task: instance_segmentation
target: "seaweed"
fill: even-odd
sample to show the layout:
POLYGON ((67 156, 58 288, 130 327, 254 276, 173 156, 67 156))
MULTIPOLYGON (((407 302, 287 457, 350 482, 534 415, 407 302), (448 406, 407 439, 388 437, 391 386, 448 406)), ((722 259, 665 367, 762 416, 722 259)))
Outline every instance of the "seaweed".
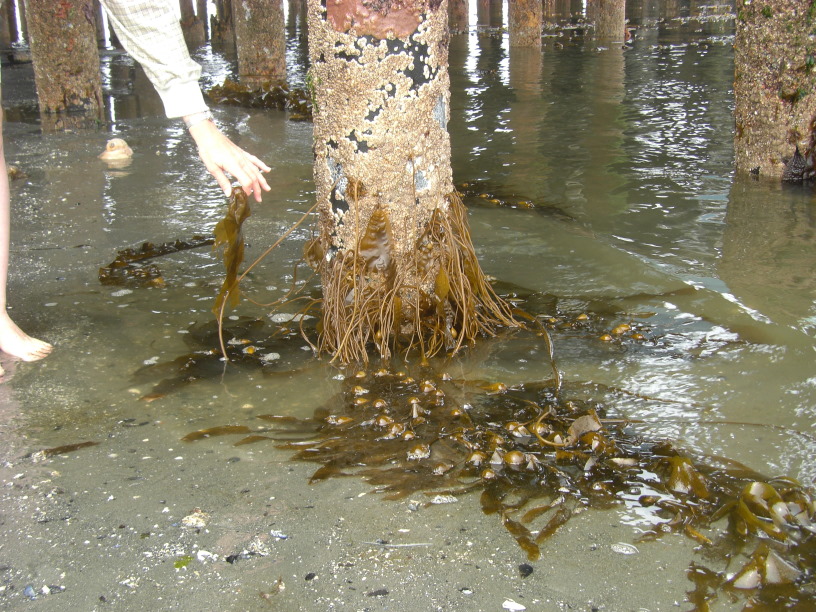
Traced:
POLYGON ((158 267, 153 264, 145 264, 146 261, 162 256, 213 244, 213 239, 195 235, 188 241, 178 239, 173 242, 166 242, 157 245, 151 242, 145 242, 139 247, 130 248, 118 251, 117 256, 111 263, 99 269, 98 277, 101 284, 106 285, 143 287, 144 286, 161 287, 165 286, 165 281, 158 267))
POLYGON ((306 89, 298 88, 291 88, 285 84, 275 84, 267 83, 255 88, 246 86, 227 78, 222 85, 215 85, 205 93, 214 103, 239 106, 250 108, 260 108, 286 110, 290 112, 289 119, 297 121, 312 121, 312 102, 310 94, 306 89))
POLYGON ((240 298, 238 286, 238 268, 243 261, 245 248, 242 230, 243 223, 252 213, 245 193, 241 187, 234 187, 230 196, 227 211, 224 218, 218 222, 215 228, 215 237, 213 248, 224 246, 224 263, 226 270, 226 276, 213 307, 213 312, 220 317, 227 303, 234 308, 239 302, 240 298))
POLYGON ((394 500, 421 493, 430 500, 479 492, 482 512, 495 516, 531 562, 540 558, 548 540, 581 509, 635 505, 653 514, 654 529, 642 535, 643 542, 676 534, 693 540, 709 561, 724 565, 719 572, 693 563, 688 576, 697 585, 688 598, 699 610, 720 593, 752 602, 816 602, 812 579, 816 506, 811 491, 789 478, 770 479, 738 463, 689 453, 664 440, 649 439, 628 421, 614 416, 605 402, 610 390, 590 383, 543 381, 509 384, 497 381, 455 379, 444 373, 444 361, 432 361, 423 367, 401 363, 374 369, 347 369, 338 395, 315 411, 313 419, 300 420, 270 415, 259 416, 271 426, 266 435, 307 432, 305 438, 276 445, 292 452, 292 459, 318 464, 309 482, 352 476, 362 478, 386 499, 394 500), (751 547, 755 549, 734 571, 727 568, 751 547))
POLYGON ((469 206, 478 207, 496 207, 523 210, 531 210, 564 222, 573 223, 577 221, 575 217, 556 205, 544 202, 537 202, 527 196, 508 191, 505 187, 493 185, 489 180, 478 179, 458 184, 457 188, 469 206))
POLYGON ((70 453, 80 449, 95 446, 99 444, 98 442, 90 441, 81 442, 72 444, 64 445, 43 450, 38 453, 45 457, 51 457, 70 453))
POLYGON ((189 442, 208 438, 218 436, 237 434, 247 434, 251 432, 250 428, 248 426, 238 425, 228 425, 226 426, 220 426, 199 430, 186 435, 182 439, 182 441, 189 442))
MULTIPOLYGON (((550 538, 584 508, 636 507, 652 516, 653 528, 641 536, 643 542, 675 535, 691 539, 715 570, 693 562, 687 574, 694 585, 687 599, 700 610, 720 595, 745 600, 749 606, 816 605, 812 568, 816 566, 816 506, 811 490, 788 478, 770 478, 734 461, 687 452, 664 439, 649 439, 642 424, 619 417, 609 404, 617 397, 632 396, 657 406, 673 404, 675 400, 648 397, 586 381, 561 381, 554 367, 552 379, 523 382, 456 379, 446 373, 450 356, 440 355, 411 363, 382 361, 378 370, 366 364, 345 367, 337 396, 316 409, 311 420, 271 414, 257 415, 263 426, 231 424, 188 434, 184 441, 202 445, 210 435, 234 436, 236 446, 270 440, 279 448, 290 451, 292 460, 316 463, 310 483, 341 477, 358 477, 369 483, 384 499, 393 500, 419 494, 430 500, 478 493, 483 513, 494 516, 532 562, 540 557, 550 538)), ((515 316, 528 322, 523 328, 498 330, 495 340, 481 344, 473 352, 507 345, 509 339, 526 346, 544 344, 551 359, 552 346, 542 329, 596 343, 613 351, 668 352, 682 358, 695 358, 695 347, 674 348, 672 334, 653 329, 647 309, 626 307, 627 302, 644 303, 644 296, 582 300, 562 298, 499 285, 515 316)), ((274 335, 263 324, 241 319, 226 347, 240 366, 258 367, 257 351, 245 351, 240 347, 261 345, 274 335)), ((213 322, 186 336, 214 354, 217 331, 213 322)), ((741 341, 726 335, 720 340, 706 338, 705 355, 741 341)), ((300 332, 288 325, 278 340, 285 345, 300 332)), ((384 261, 374 245, 367 249, 370 261, 384 261)))
MULTIPOLYGON (((444 351, 456 352, 475 343, 477 338, 493 336, 500 327, 515 327, 520 325, 509 305, 496 294, 480 267, 471 241, 466 209, 456 192, 446 195, 446 205, 433 210, 428 221, 414 238, 410 256, 395 258, 392 253, 394 242, 387 210, 379 207, 373 210, 367 223, 362 223, 353 248, 338 251, 330 258, 312 258, 323 281, 322 328, 317 343, 318 352, 332 355, 332 360, 339 363, 368 362, 371 347, 375 347, 380 357, 387 359, 393 354, 418 354, 422 361, 444 351)), ((331 237, 324 235, 319 238, 323 252, 331 246, 331 237)), ((353 201, 365 191, 360 182, 354 182, 353 201)))

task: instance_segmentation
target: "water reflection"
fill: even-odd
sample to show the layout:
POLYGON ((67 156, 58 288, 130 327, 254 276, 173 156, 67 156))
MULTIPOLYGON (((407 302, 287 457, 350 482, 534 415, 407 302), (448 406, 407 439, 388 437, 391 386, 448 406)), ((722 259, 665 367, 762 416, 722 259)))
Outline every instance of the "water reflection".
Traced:
MULTIPOLYGON (((540 54, 509 49, 501 31, 478 27, 451 39, 453 164, 457 183, 482 178, 492 191, 532 200, 537 209, 505 208, 474 198, 469 209, 474 241, 488 273, 574 315, 585 312, 608 326, 636 322, 649 329, 644 342, 604 342, 594 335, 555 331, 555 354, 568 383, 597 383, 613 415, 637 420, 637 432, 647 439, 664 437, 695 453, 723 455, 771 474, 784 473, 811 482, 816 474, 811 433, 816 417, 816 381, 812 372, 814 324, 814 194, 809 191, 734 179, 732 171, 732 55, 726 17, 702 28, 674 16, 699 17, 705 10, 700 3, 661 3, 629 2, 641 12, 632 47, 602 50, 573 33, 548 37, 540 54)), ((108 129, 129 141, 135 155, 126 175, 113 175, 96 158, 109 134, 42 135, 30 124, 14 122, 7 133, 10 159, 25 168, 30 178, 16 184, 14 295, 26 298, 14 306, 33 323, 32 330, 58 342, 58 351, 42 364, 19 364, 13 383, 31 445, 53 447, 87 438, 107 441, 103 453, 153 457, 156 473, 140 484, 152 503, 167 496, 167 482, 177 483, 187 508, 202 504, 201 490, 221 489, 239 501, 204 500, 217 508, 233 503, 246 513, 265 512, 272 495, 295 498, 304 509, 303 522, 320 529, 311 512, 315 503, 337 508, 335 489, 305 486, 300 472, 286 480, 273 448, 208 445, 183 479, 175 470, 180 438, 189 431, 247 419, 258 412, 278 412, 306 418, 336 390, 335 371, 316 360, 308 371, 275 373, 244 371, 199 381, 150 405, 135 399, 151 390, 129 377, 143 364, 172 360, 187 350, 182 340, 192 325, 206 320, 223 271, 216 255, 204 249, 160 261, 167 287, 123 292, 98 286, 96 271, 124 247, 209 233, 223 210, 224 198, 195 158, 194 148, 179 124, 166 121, 141 76, 124 57, 112 53, 106 65, 106 91, 116 101, 108 129), (267 484, 271 477, 260 465, 274 465, 275 491, 265 491, 250 509, 233 489, 236 481, 267 484), (209 468, 230 460, 241 477, 209 468), (208 487, 191 486, 190 474, 203 475, 208 487), (121 423, 150 423, 138 434, 121 423)), ((272 164, 272 194, 247 223, 250 260, 311 207, 311 126, 287 121, 284 113, 216 107, 216 119, 234 139, 272 164)), ((486 344, 451 367, 458 377, 540 380, 549 376, 540 347, 486 344)), ((286 291, 306 237, 305 231, 288 241, 247 280, 246 290, 260 301, 270 301, 286 291)), ((646 529, 656 516, 635 505, 635 495, 614 519, 585 514, 589 531, 609 531, 608 522, 646 529)), ((206 46, 196 55, 205 65, 207 84, 235 71, 230 54, 206 46)), ((85 455, 59 469, 69 477, 82 476, 80 489, 106 499, 85 455)), ((303 38, 300 18, 289 12, 287 63, 303 67, 303 38)), ((553 14, 567 20, 582 10, 581 2, 546 2, 553 14)), ((463 512, 440 519, 446 532, 457 533, 463 512)), ((673 557, 684 543, 663 543, 655 557, 673 557)), ((679 578, 666 598, 682 600, 686 587, 679 578)), ((491 548, 507 536, 498 528, 484 537, 491 548)), ((478 22, 493 25, 495 14, 483 8, 478 22)), ((266 314, 245 301, 239 314, 266 314)), ((295 524, 297 512, 290 507, 278 515, 295 524)), ((310 357, 305 343, 292 349, 310 357)), ((607 568, 596 560, 587 567, 607 568)))
POLYGON ((725 220, 721 255, 717 267, 718 275, 741 302, 776 322, 802 331, 816 338, 816 225, 813 191, 808 187, 759 184, 751 180, 736 180, 731 189, 725 220))
MULTIPOLYGON (((602 301, 620 300, 659 329, 666 351, 605 356, 593 348, 558 347, 566 356, 565 365, 586 377, 600 376, 610 384, 673 397, 677 419, 691 419, 703 406, 717 417, 736 417, 744 410, 731 397, 749 398, 754 391, 732 380, 748 371, 766 386, 759 395, 773 406, 778 425, 800 426, 805 414, 798 406, 814 393, 800 361, 811 349, 814 330, 813 229, 812 193, 734 181, 732 173, 731 95, 732 61, 727 11, 680 2, 669 15, 666 3, 633 2, 628 8, 641 22, 632 48, 599 49, 577 35, 559 36, 547 43, 541 53, 509 49, 506 36, 495 27, 504 17, 497 3, 472 3, 471 30, 451 39, 453 164, 457 182, 485 179, 495 188, 535 203, 538 211, 473 209, 472 220, 478 246, 492 275, 533 290, 602 301), (678 15, 710 24, 690 35, 673 21, 678 15)), ((88 237, 82 241, 107 245, 106 263, 117 249, 144 240, 170 240, 204 232, 215 224, 224 201, 195 159, 193 147, 180 125, 162 120, 160 103, 140 70, 122 53, 107 53, 103 63, 107 95, 113 99, 109 129, 130 139, 135 158, 127 173, 108 172, 94 160, 104 140, 92 145, 82 138, 50 136, 38 144, 24 139, 19 150, 40 183, 20 188, 21 195, 48 201, 82 202, 82 208, 60 210, 65 226, 52 230, 51 239, 66 240, 71 228, 99 223, 109 238, 88 237), (87 167, 81 182, 75 181, 77 163, 87 167)), ((282 114, 222 108, 215 111, 231 137, 274 162, 277 185, 294 215, 308 207, 311 196, 309 126, 289 123, 282 114)), ((205 85, 234 74, 234 56, 206 45, 195 55, 205 68, 205 85)), ((288 64, 304 67, 303 14, 291 9, 288 15, 288 64)), ((708 432, 672 426, 663 432, 705 446, 708 432)), ((253 217, 253 225, 272 233, 286 225, 286 218, 260 214, 253 217)), ((579 3, 548 2, 550 16, 559 19, 583 10, 579 3)), ((277 263, 265 271, 274 278, 258 284, 278 286, 284 273, 277 263)), ((299 245, 291 244, 282 259, 287 265, 298 258, 299 245)), ((766 419, 764 411, 751 408, 751 418, 766 419)))
POLYGON ((733 444, 728 440, 753 441, 758 430, 734 425, 698 425, 701 415, 712 421, 744 421, 807 430, 810 418, 795 406, 807 406, 814 396, 812 376, 805 371, 812 358, 813 293, 812 261, 812 191, 767 190, 768 186, 733 183, 731 14, 722 8, 687 4, 655 12, 642 3, 642 25, 631 48, 597 51, 590 41, 558 36, 533 60, 509 53, 495 37, 475 32, 451 41, 453 107, 461 112, 451 120, 455 176, 462 180, 487 177, 504 192, 562 209, 575 222, 542 218, 534 213, 473 211, 473 225, 491 273, 502 279, 560 295, 623 299, 632 313, 640 313, 661 331, 658 350, 600 357, 594 349, 559 345, 564 370, 580 378, 603 381, 649 396, 673 400, 659 415, 643 412, 636 401, 616 404, 625 414, 649 420, 652 433, 682 440, 690 446, 754 461, 763 453, 777 456, 767 463, 810 479, 816 471, 802 450, 810 443, 806 438, 762 432, 768 446, 733 444), (759 213, 755 210, 768 198, 775 202, 759 213), (509 80, 502 79, 504 62, 509 60, 509 80), (673 291, 669 299, 648 298, 673 291))

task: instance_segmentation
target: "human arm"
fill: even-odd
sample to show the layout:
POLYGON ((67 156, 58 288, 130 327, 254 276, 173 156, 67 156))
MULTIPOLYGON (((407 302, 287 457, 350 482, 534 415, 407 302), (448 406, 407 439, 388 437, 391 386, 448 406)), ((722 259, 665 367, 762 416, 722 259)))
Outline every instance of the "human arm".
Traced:
MULTIPOLYGON (((176 12, 167 0, 101 0, 124 48, 142 67, 161 98, 168 118, 188 118, 208 110, 198 83, 201 67, 190 58, 176 12)), ((199 155, 208 171, 212 174, 226 195, 230 194, 231 186, 226 174, 232 175, 241 185, 247 195, 252 193, 257 201, 261 201, 261 193, 270 189, 262 173, 271 170, 262 161, 240 148, 222 133, 212 121, 204 121, 199 125, 192 125, 190 132, 198 148, 199 155)))

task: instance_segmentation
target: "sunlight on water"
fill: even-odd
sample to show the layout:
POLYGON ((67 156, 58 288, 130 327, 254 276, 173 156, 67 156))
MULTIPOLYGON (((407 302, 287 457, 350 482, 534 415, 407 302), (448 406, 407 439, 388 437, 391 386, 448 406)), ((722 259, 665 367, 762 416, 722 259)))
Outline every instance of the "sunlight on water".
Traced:
MULTIPOLYGON (((555 356, 566 383, 596 385, 613 418, 626 419, 643 439, 666 439, 701 456, 723 456, 770 475, 785 474, 812 483, 816 477, 816 379, 813 372, 816 325, 813 191, 760 183, 733 174, 733 38, 720 20, 690 34, 675 26, 643 20, 630 47, 600 51, 570 31, 547 35, 541 56, 519 60, 503 32, 478 25, 477 3, 470 2, 470 31, 451 39, 451 133, 455 182, 474 190, 467 200, 474 243, 485 270, 505 289, 558 312, 533 312, 541 317, 585 315, 594 326, 553 328, 555 356), (639 333, 613 334, 623 324, 639 333)), ((27 178, 14 182, 12 305, 36 333, 57 344, 57 352, 39 365, 19 364, 13 381, 27 445, 40 448, 88 439, 102 441, 110 466, 122 471, 154 464, 162 483, 185 479, 180 464, 227 463, 248 480, 280 482, 287 456, 270 445, 237 446, 220 439, 196 448, 179 441, 191 431, 240 422, 260 430, 259 415, 274 414, 309 419, 317 407, 330 404, 342 377, 332 365, 314 358, 306 339, 257 341, 264 360, 225 364, 214 359, 160 397, 150 396, 161 381, 179 376, 173 360, 208 352, 195 339, 207 321, 224 272, 219 253, 206 246, 156 258, 163 285, 101 286, 97 273, 124 248, 210 235, 224 211, 225 198, 201 165, 182 125, 165 120, 154 96, 127 57, 109 52, 102 63, 106 95, 114 100, 106 133, 42 135, 28 122, 6 125, 8 161, 25 168, 27 178), (135 151, 132 165, 109 170, 95 157, 111 135, 126 138, 135 151), (13 302, 23 286, 29 303, 13 302)), ((235 141, 271 164, 271 193, 246 222, 247 262, 254 260, 312 206, 312 145, 310 124, 288 121, 284 113, 223 106, 214 108, 216 121, 235 141)), ((273 329, 319 293, 319 281, 297 265, 311 230, 308 223, 259 265, 243 283, 244 299, 230 321, 257 320, 273 329), (272 316, 262 304, 282 299, 293 285, 304 290, 303 302, 288 304, 272 316)), ((545 381, 550 375, 545 349, 523 339, 486 344, 450 366, 458 377, 515 383, 545 381)), ((641 533, 659 523, 656 506, 640 506, 639 497, 658 494, 644 485, 625 494, 613 521, 641 533)), ((207 86, 236 75, 234 57, 208 44, 197 52, 207 86)), ((304 78, 302 25, 288 12, 290 79, 299 84, 304 78)), ((304 509, 325 493, 298 480, 287 492, 304 509)), ((235 495, 231 474, 220 471, 208 485, 235 495)), ((266 491, 251 512, 272 503, 276 492, 266 491)), ((98 475, 84 476, 86 487, 97 486, 98 475)), ((201 502, 192 494, 182 502, 194 507, 201 502)))

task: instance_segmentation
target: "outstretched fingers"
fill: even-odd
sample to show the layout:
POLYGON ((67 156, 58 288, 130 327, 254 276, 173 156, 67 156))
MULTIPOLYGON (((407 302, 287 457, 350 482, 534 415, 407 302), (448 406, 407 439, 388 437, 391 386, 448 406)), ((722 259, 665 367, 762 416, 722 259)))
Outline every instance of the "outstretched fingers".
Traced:
POLYGON ((234 170, 227 169, 241 185, 247 195, 253 194, 256 201, 261 202, 262 191, 270 191, 271 189, 262 173, 270 171, 269 167, 257 158, 238 148, 240 152, 239 160, 234 170))
POLYGON ((199 149, 199 155, 208 171, 212 174, 225 194, 229 196, 231 192, 231 182, 226 174, 228 174, 238 181, 247 195, 252 194, 257 202, 262 202, 262 192, 272 190, 262 173, 271 171, 270 167, 253 155, 248 153, 236 145, 218 130, 216 126, 210 121, 204 121, 191 127, 190 132, 199 149))

